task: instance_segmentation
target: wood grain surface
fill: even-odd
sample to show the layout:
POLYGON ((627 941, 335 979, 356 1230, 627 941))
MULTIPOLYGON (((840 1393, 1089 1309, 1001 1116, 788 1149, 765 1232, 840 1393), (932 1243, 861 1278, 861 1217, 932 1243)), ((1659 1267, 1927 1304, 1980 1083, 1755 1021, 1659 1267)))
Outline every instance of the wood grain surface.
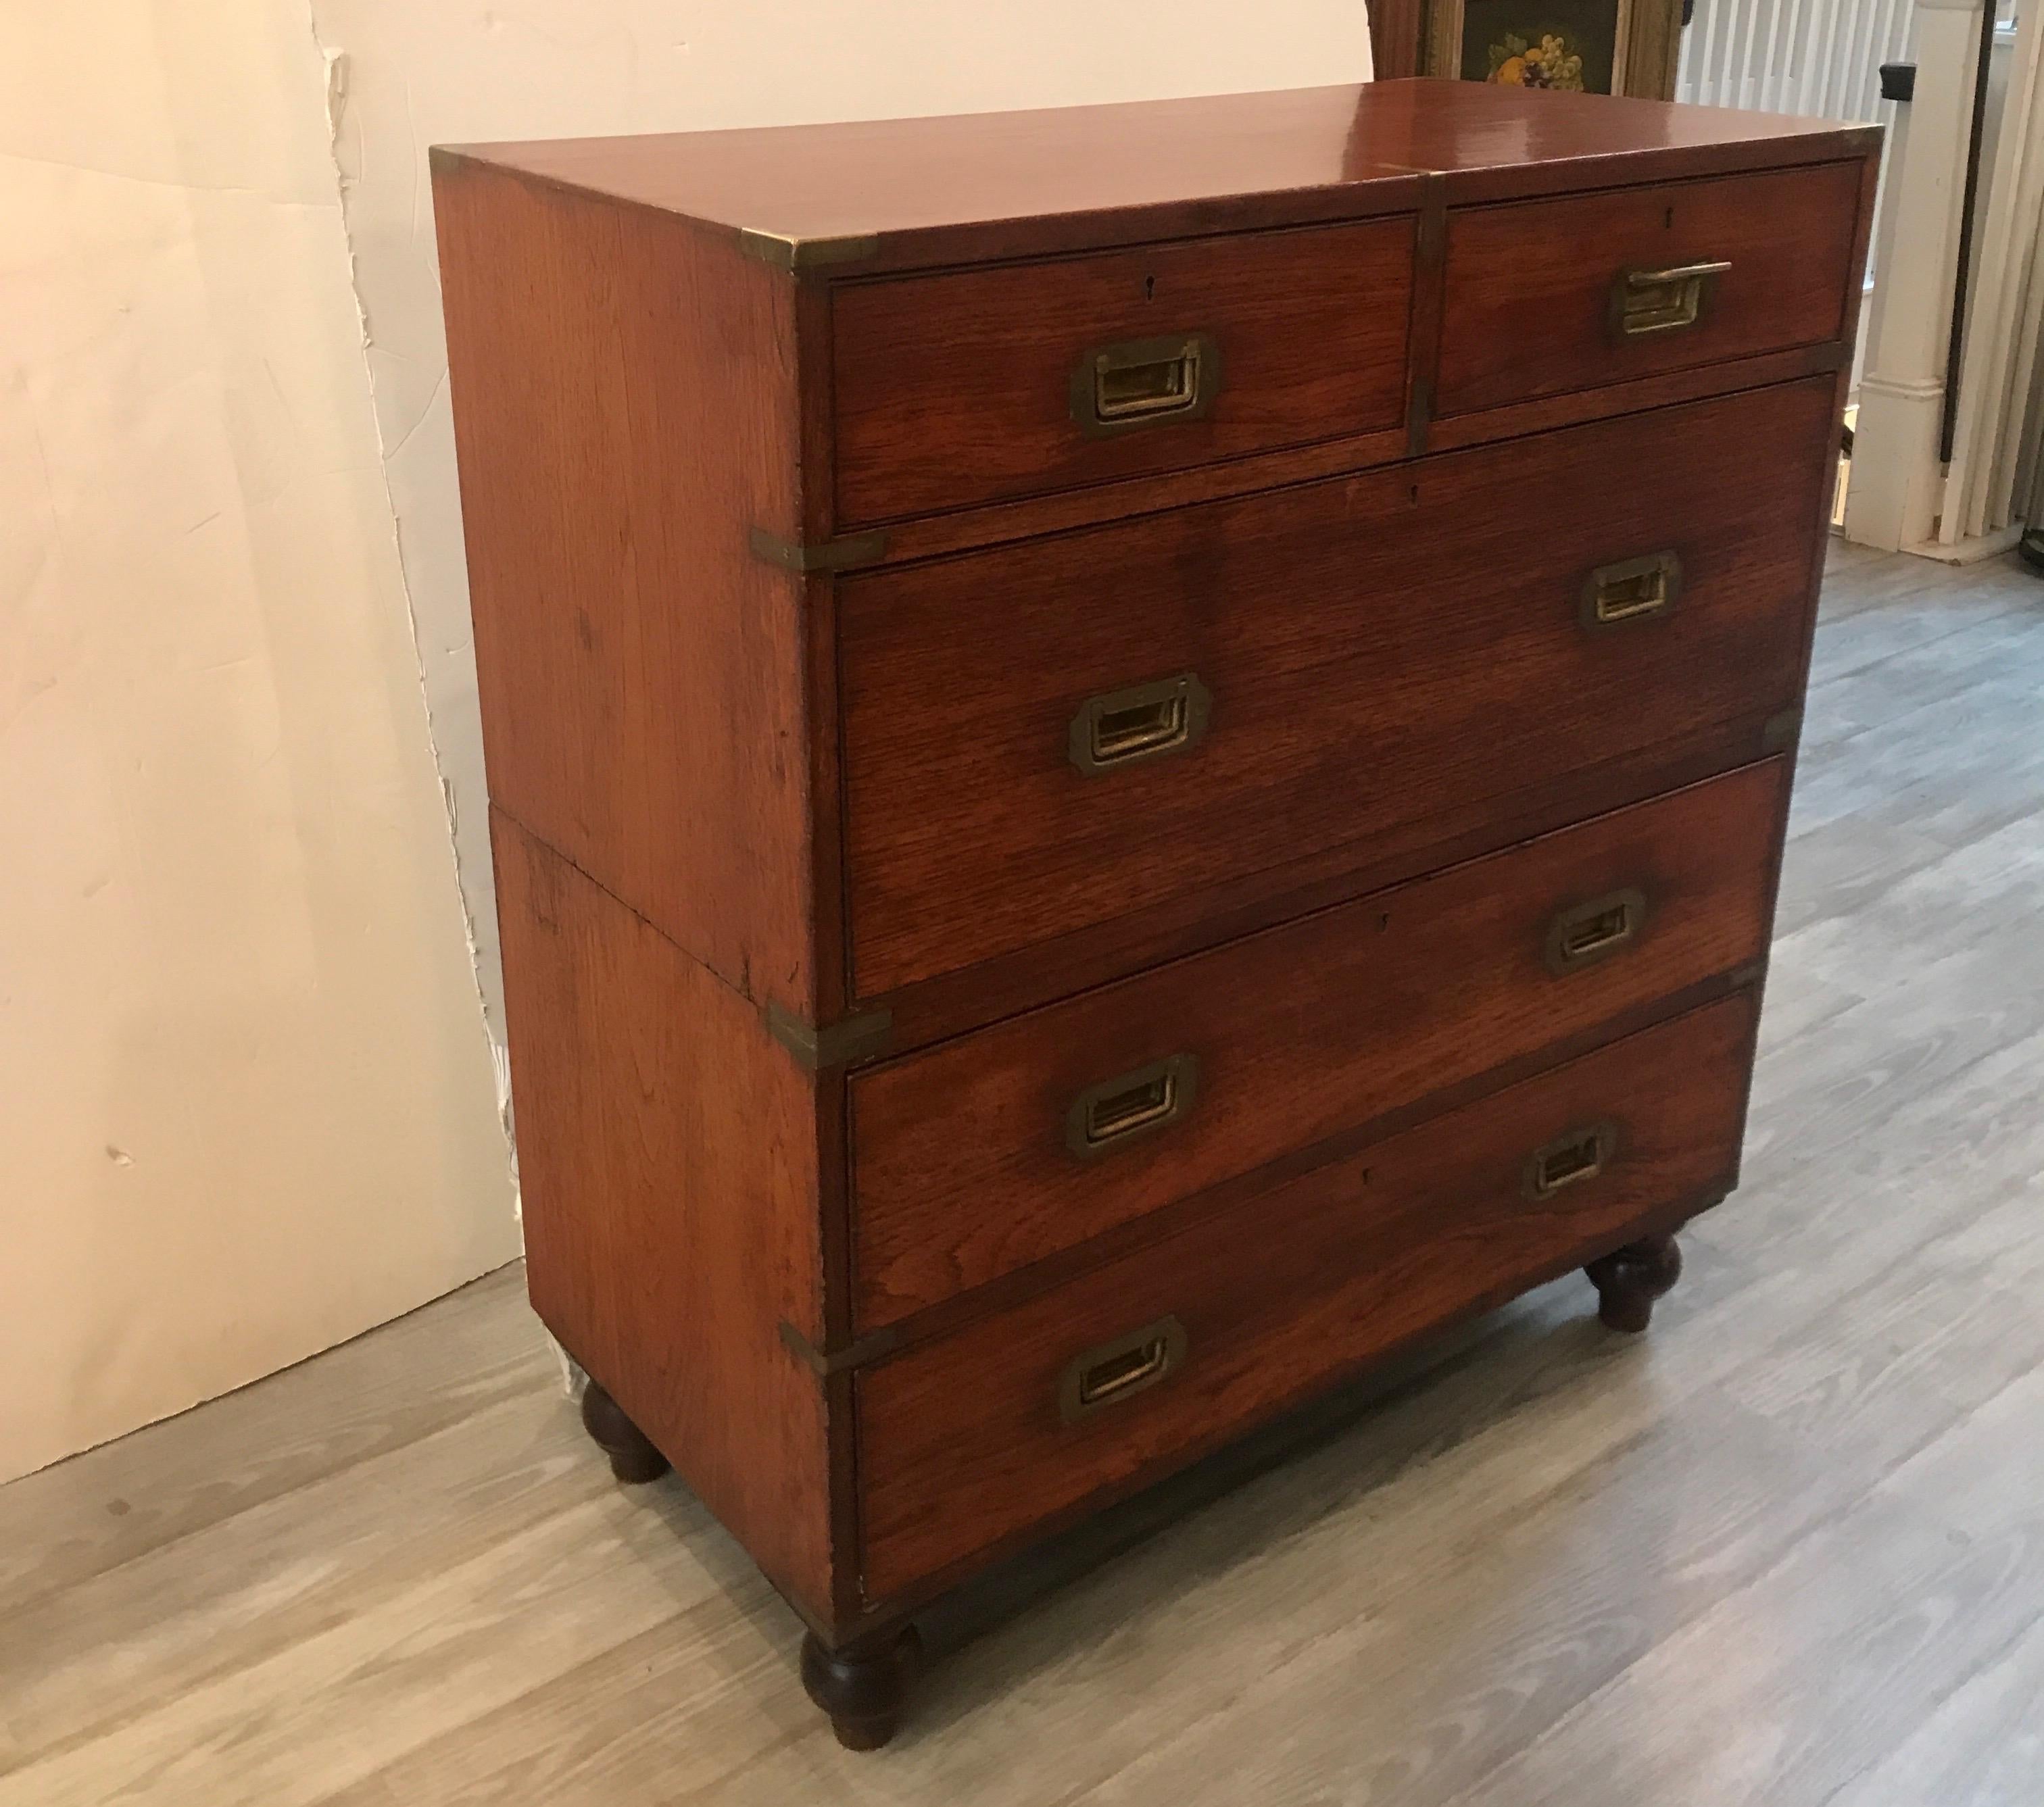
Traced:
POLYGON ((1371 213, 1414 204, 1424 174, 1441 173, 1459 199, 1611 185, 1654 175, 1770 167, 1864 154, 1878 144, 1877 129, 1731 109, 1426 80, 1386 80, 1367 84, 1007 113, 457 147, 439 152, 448 163, 483 159, 546 182, 674 214, 720 237, 751 229, 794 243, 859 237, 858 270, 920 267, 1371 213))
POLYGON ((1650 376, 1666 371, 1847 337, 1848 279, 1859 214, 1860 163, 1857 161, 1488 207, 1450 209, 1436 410, 1443 417, 1650 376), (1716 261, 1730 266, 1712 281, 1695 324, 1631 336, 1612 328, 1612 287, 1624 273, 1716 261))
POLYGON ((622 1494, 587 1444, 513 1272, 226 1398, 0 1490, 0 1801, 6 1807, 613 1807, 622 1800, 770 1807, 830 1796, 917 1807, 1343 1801, 1384 1807, 1518 1807, 1569 1782, 1570 1807, 2032 1807, 2044 1790, 2044 1573, 2030 1560, 2044 1444, 2044 1119, 2035 1103, 2044 1058, 2044 742, 2034 731, 2044 658, 2038 580, 2011 564, 1959 570, 1839 550, 1827 585, 1740 1192, 1685 1236, 1689 1270, 1642 1341, 1600 1333, 1586 1283, 1565 1279, 1111 1513, 928 1616, 932 1661, 907 1728, 882 1759, 840 1752, 794 1676, 800 1625, 680 1481, 622 1494))
POLYGON ((786 1590, 825 1618, 833 1604, 825 1402, 816 1378, 782 1342, 784 1321, 816 1341, 824 1337, 821 1226, 822 1107, 815 1083, 770 1036, 759 1012, 515 822, 493 816, 524 1233, 532 1306, 546 1324, 786 1590))
POLYGON ((435 174, 454 410, 491 801, 597 880, 731 986, 814 1021, 820 992, 809 765, 763 724, 806 724, 810 716, 802 586, 749 551, 751 528, 801 539, 794 290, 763 266, 658 217, 582 204, 485 167, 445 160, 435 174))
POLYGON ((1369 222, 1180 242, 1031 264, 839 286, 832 296, 837 517, 840 530, 1397 427, 1403 422, 1415 221, 1408 213, 1369 222), (1110 344, 1197 335, 1209 340, 1212 354, 1200 381, 1216 385, 1210 405, 1197 418, 1159 419, 1089 436, 1075 417, 1071 386, 1093 354, 1110 344))
POLYGON ((1755 1014, 1754 995, 1742 992, 1416 1127, 1016 1308, 859 1374, 856 1386, 862 1496, 862 1581, 876 1603, 955 1566, 1032 1523, 1162 1464, 1189 1459, 1371 1356, 1612 1247, 1642 1218, 1731 1182, 1735 1169, 1755 1014), (1058 1416, 1064 1372, 1089 1349, 1168 1317, 1182 1329, 1185 1347, 1158 1382, 1070 1422, 1058 1416), (1539 1149, 1600 1124, 1616 1145, 1589 1178, 1529 1197, 1526 1170, 1539 1149))
POLYGON ((1522 1059, 1765 958, 1773 862, 1788 775, 1778 759, 1216 950, 855 1075, 851 1083, 855 1282, 862 1328, 889 1322, 1211 1186, 1522 1059), (1197 1089, 1181 1120, 1089 1159, 1076 1158, 1065 1141, 1068 1109, 1086 1088, 1178 1055, 1197 1061, 1197 1089), (1627 890, 1640 895, 1645 919, 1616 953, 1558 976, 1545 957, 1550 927, 1566 910, 1627 890))
POLYGON ((1425 844, 1457 808, 1504 799, 1794 701, 1810 620, 1823 460, 1835 430, 1833 378, 1820 378, 920 567, 840 580, 848 891, 854 985, 866 996, 1285 863, 1330 845, 1366 842, 1379 860, 1425 844), (1079 773, 1068 758, 1068 726, 1089 696, 1191 673, 1212 692, 1212 727, 1189 750, 1098 775, 1079 773), (1682 594, 1666 616, 1593 634, 1580 623, 1584 581, 1596 566, 1667 549, 1682 559, 1682 594))

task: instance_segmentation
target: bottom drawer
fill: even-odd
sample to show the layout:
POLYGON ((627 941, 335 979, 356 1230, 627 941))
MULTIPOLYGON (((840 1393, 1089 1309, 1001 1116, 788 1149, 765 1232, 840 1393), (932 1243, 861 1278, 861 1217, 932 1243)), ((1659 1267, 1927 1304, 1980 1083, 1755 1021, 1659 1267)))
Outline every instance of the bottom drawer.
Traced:
POLYGON ((1736 1168, 1756 1015, 1750 991, 1707 1006, 1416 1127, 1034 1298, 860 1373, 856 1389, 864 1588, 874 1604, 959 1567, 1032 1525, 1190 1460, 1366 1360, 1467 1310, 1498 1303, 1621 1237, 1632 1226, 1731 1183, 1736 1168))

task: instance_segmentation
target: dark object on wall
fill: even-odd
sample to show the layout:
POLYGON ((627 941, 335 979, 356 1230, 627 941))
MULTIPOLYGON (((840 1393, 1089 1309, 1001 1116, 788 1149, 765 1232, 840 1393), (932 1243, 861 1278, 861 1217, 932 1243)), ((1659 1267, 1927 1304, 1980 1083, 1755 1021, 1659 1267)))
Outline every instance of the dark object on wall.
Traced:
POLYGON ((436 152, 434 164, 535 1308, 594 1379, 585 1419, 622 1479, 646 1482, 669 1460, 809 1624, 801 1678, 847 1746, 884 1743, 916 1666, 915 1613, 968 1574, 1184 1464, 1402 1345, 1581 1267, 1609 1325, 1637 1331, 1679 1271, 1672 1233, 1734 1184, 1875 167, 1873 131, 1499 86, 1419 81, 1055 113, 436 152))
POLYGON ((1673 95, 1683 15, 1681 0, 1431 0, 1418 66, 1427 74, 1500 85, 1667 98, 1673 95))

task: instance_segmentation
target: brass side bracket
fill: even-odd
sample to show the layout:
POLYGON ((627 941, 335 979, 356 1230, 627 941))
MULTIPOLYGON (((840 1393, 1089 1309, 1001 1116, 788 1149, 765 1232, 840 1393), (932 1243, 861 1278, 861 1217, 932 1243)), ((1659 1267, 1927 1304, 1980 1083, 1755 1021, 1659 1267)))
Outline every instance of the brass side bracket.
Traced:
POLYGON ((891 1038, 891 1011, 882 1010, 868 1012, 818 1028, 774 1003, 766 1011, 768 1029, 808 1072, 814 1072, 885 1053, 891 1038))
POLYGON ((774 268, 800 275, 820 267, 865 261, 878 255, 880 243, 875 236, 846 236, 801 240, 753 228, 742 228, 738 235, 740 251, 774 268))
POLYGON ((836 539, 808 546, 789 542, 756 527, 751 531, 749 545, 755 557, 798 574, 834 571, 878 561, 886 553, 886 535, 878 531, 836 539))
POLYGON ((829 1354, 817 1349, 800 1330, 784 1319, 778 1326, 782 1342, 797 1358, 822 1379, 874 1361, 891 1352, 901 1341, 898 1331, 890 1326, 829 1354))

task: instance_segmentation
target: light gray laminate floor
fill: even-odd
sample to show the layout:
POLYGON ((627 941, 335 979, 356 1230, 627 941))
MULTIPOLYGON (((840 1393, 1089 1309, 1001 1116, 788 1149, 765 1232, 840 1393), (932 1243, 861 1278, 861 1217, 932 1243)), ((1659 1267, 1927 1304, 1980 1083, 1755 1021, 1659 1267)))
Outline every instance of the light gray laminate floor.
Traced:
POLYGON ((1643 1341, 1600 1333, 1580 1280, 1554 1287, 970 1596, 932 1622, 936 1659, 895 1747, 876 1758, 841 1753, 794 1680, 795 1622, 677 1484, 621 1494, 581 1435, 511 1270, 293 1372, 0 1491, 0 1807, 670 1804, 1410 1804, 1546 1807, 2038 1807, 2044 1771, 2044 583, 2000 564, 1965 572, 1838 551, 1828 583, 1742 1191, 1688 1235, 1689 1274, 1643 1341))

